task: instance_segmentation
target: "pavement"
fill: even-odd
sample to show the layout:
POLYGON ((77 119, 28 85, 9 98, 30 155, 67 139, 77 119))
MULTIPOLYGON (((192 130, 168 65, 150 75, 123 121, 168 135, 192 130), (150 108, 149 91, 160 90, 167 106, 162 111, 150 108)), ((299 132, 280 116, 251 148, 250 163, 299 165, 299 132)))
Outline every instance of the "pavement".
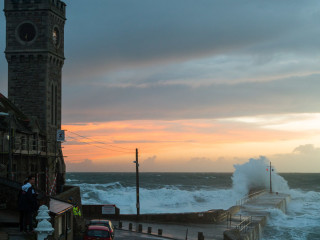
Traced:
POLYGON ((117 229, 116 235, 118 231, 119 232, 124 231, 128 232, 137 233, 138 225, 141 224, 142 226, 142 234, 146 234, 150 236, 157 237, 162 237, 159 239, 167 239, 186 240, 184 239, 193 240, 198 240, 198 235, 200 231, 203 235, 204 239, 223 240, 223 233, 227 228, 227 221, 217 224, 172 224, 168 223, 164 224, 158 223, 151 223, 137 222, 122 221, 122 230, 117 229), (161 236, 157 235, 160 228, 163 231, 161 236), (129 230, 129 224, 132 223, 132 231, 129 230), (151 227, 151 234, 148 234, 148 228, 151 227))
MULTIPOLYGON (((223 233, 227 230, 236 227, 244 216, 253 216, 252 221, 257 223, 261 222, 263 217, 268 216, 268 209, 275 208, 285 210, 285 203, 284 199, 289 199, 290 195, 280 194, 271 194, 267 193, 252 199, 250 199, 245 203, 242 206, 239 214, 232 216, 231 221, 224 221, 217 224, 190 224, 152 223, 138 222, 122 221, 122 228, 117 228, 115 231, 115 240, 121 240, 128 239, 133 240, 137 239, 146 240, 152 240, 156 239, 161 240, 167 239, 184 240, 198 240, 198 234, 201 232, 206 240, 223 240, 223 233), (142 232, 138 232, 138 227, 141 223, 142 227, 142 232), (159 229, 162 230, 162 234, 158 235, 159 229), (129 229, 130 222, 132 225, 132 229, 129 229), (151 234, 147 232, 151 229, 151 234)), ((19 217, 16 213, 5 210, 0 210, 0 223, 6 222, 6 225, 0 225, 0 240, 8 240, 8 235, 10 240, 31 240, 32 236, 19 232, 19 229, 17 225, 19 217)), ((119 222, 113 222, 114 226, 119 226, 119 222)))

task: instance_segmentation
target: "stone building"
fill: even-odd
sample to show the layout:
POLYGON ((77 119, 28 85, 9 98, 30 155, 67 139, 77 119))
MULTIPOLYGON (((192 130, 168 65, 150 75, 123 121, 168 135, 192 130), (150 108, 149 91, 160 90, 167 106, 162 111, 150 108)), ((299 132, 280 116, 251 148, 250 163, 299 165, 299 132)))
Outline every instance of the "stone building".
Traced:
POLYGON ((4 0, 4 9, 6 20, 6 45, 5 54, 8 64, 8 100, 1 94, 2 114, 0 118, 1 123, 0 136, 0 146, 3 150, 0 157, 2 166, 6 165, 6 173, 1 173, 14 180, 22 182, 28 174, 36 174, 38 188, 51 195, 61 191, 65 177, 65 165, 61 147, 61 142, 57 141, 57 131, 61 129, 61 73, 64 62, 64 37, 65 13, 66 7, 65 3, 59 0, 4 0))
POLYGON ((31 174, 36 177, 36 188, 39 193, 41 204, 46 204, 50 210, 55 231, 54 235, 49 239, 81 239, 81 230, 84 226, 83 217, 72 222, 72 203, 67 202, 71 195, 81 209, 82 207, 79 187, 65 186, 65 164, 60 141, 56 136, 61 133, 61 91, 62 69, 64 62, 64 27, 66 19, 66 4, 59 0, 4 0, 4 11, 6 19, 6 45, 5 54, 8 64, 8 99, 0 92, 0 214, 17 215, 17 196, 24 179, 31 174))

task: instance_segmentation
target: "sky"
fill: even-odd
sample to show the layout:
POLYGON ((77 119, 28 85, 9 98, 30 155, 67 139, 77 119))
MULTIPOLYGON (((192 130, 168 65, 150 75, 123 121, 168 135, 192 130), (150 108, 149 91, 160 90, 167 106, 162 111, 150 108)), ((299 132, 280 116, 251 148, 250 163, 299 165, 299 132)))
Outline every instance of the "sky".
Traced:
MULTIPOLYGON (((320 172, 320 80, 320 27, 320 1, 278 0, 133 0, 67 0, 67 19, 65 27, 65 63, 63 67, 62 128, 66 130, 66 142, 62 144, 68 171, 135 171, 136 148, 139 156, 140 171, 159 172, 233 172, 235 164, 245 163, 251 158, 267 157, 279 172, 320 172)), ((5 18, 3 12, 0 17, 0 48, 2 52, 0 59, 0 90, 7 97, 7 64, 3 52, 5 48, 5 18)), ((4 0, 0 0, 1 7, 4 0)))

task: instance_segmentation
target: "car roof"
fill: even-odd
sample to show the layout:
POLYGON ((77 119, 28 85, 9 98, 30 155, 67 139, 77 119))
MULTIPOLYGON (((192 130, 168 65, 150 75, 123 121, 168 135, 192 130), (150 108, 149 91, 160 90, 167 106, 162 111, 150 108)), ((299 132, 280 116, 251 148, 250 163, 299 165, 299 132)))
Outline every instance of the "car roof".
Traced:
POLYGON ((91 219, 90 222, 96 221, 99 222, 109 221, 111 220, 103 219, 91 219))
POLYGON ((89 227, 88 225, 88 230, 100 230, 109 231, 109 228, 105 226, 95 225, 90 225, 89 227))

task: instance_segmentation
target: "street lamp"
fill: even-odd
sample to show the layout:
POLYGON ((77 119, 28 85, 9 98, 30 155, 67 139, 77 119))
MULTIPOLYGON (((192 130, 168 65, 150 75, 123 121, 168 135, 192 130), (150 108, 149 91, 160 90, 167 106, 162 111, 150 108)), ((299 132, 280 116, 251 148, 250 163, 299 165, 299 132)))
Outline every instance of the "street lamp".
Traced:
MULTIPOLYGON (((272 193, 272 176, 271 178, 273 169, 271 163, 271 162, 270 160, 269 175, 270 173, 270 193, 272 193)), ((268 167, 267 170, 268 172, 268 167)))
POLYGON ((9 113, 1 112, 0 111, 0 116, 7 116, 9 120, 9 126, 8 130, 9 134, 8 154, 8 178, 13 180, 12 165, 12 137, 11 120, 11 115, 9 113))

